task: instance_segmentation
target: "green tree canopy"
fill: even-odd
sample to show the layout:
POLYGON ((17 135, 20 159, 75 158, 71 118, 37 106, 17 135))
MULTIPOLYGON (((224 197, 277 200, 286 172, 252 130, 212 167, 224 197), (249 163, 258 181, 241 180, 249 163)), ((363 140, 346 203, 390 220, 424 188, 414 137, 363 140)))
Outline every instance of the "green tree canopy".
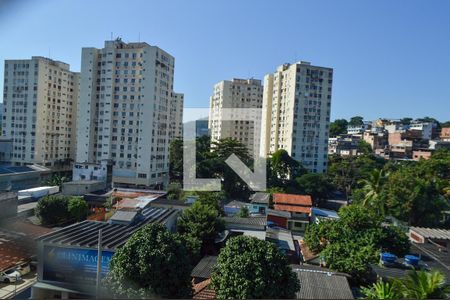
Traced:
POLYGON ((315 203, 319 202, 326 199, 328 195, 332 192, 333 186, 329 183, 328 179, 324 174, 312 173, 308 173, 296 178, 296 182, 297 182, 300 193, 310 195, 315 203))
POLYGON ((335 137, 342 134, 346 134, 347 132, 348 121, 344 119, 336 119, 335 121, 330 123, 329 136, 331 137, 335 137))
POLYGON ((339 214, 340 219, 336 220, 326 220, 322 221, 318 224, 313 224, 308 227, 304 236, 304 240, 310 249, 315 252, 320 252, 320 256, 324 259, 328 267, 334 270, 351 274, 357 280, 363 280, 367 274, 369 264, 378 261, 379 257, 380 249, 391 252, 398 255, 405 255, 409 250, 408 235, 394 227, 381 227, 382 218, 375 211, 367 209, 360 205, 353 204, 340 209, 339 214))
POLYGON ((214 240, 220 232, 224 230, 224 221, 220 216, 219 212, 215 207, 208 204, 203 204, 201 201, 197 200, 191 207, 183 211, 177 223, 178 232, 184 235, 187 235, 202 242, 203 249, 208 246, 214 243, 214 240))
POLYGON ((348 124, 350 126, 362 126, 364 124, 363 119, 363 117, 359 116, 355 116, 351 118, 348 124))
POLYGON ((218 256, 217 265, 214 269, 212 276, 212 285, 215 290, 218 299, 270 299, 293 298, 300 287, 298 278, 289 265, 286 256, 282 254, 276 245, 272 243, 251 237, 239 236, 229 240, 218 256))
POLYGON ((172 140, 169 147, 169 175, 172 180, 175 179, 180 179, 182 178, 183 170, 183 143, 182 139, 177 138, 173 140, 172 140))
POLYGON ((68 212, 71 218, 72 218, 76 221, 81 221, 85 219, 88 213, 89 208, 87 203, 83 198, 79 197, 70 197, 67 206, 68 212))
POLYGON ((120 298, 187 298, 192 294, 190 273, 192 268, 187 243, 181 235, 168 232, 164 225, 153 223, 143 227, 131 236, 124 246, 117 250, 112 259, 110 265, 110 271, 104 280, 105 290, 115 297, 120 298))

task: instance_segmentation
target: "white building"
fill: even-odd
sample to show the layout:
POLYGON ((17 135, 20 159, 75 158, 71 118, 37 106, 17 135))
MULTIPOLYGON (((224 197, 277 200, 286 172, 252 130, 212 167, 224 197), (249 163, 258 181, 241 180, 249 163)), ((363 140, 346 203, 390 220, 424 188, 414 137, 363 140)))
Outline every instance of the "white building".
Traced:
POLYGON ((183 134, 183 112, 184 98, 184 94, 180 93, 173 93, 173 95, 172 99, 170 103, 170 137, 171 139, 176 138, 182 138, 183 134))
POLYGON ((428 140, 429 140, 432 138, 433 128, 434 123, 424 122, 414 122, 414 121, 409 125, 409 129, 412 130, 417 130, 422 132, 422 138, 428 140))
POLYGON ((141 42, 137 43, 125 43, 119 39, 112 41, 106 41, 104 48, 82 48, 82 55, 77 142, 76 162, 98 163, 103 160, 113 160, 113 183, 117 186, 153 186, 167 182, 168 178, 169 159, 170 105, 173 93, 174 57, 158 47, 141 42))
POLYGON ((262 109, 262 99, 263 87, 260 80, 252 79, 233 79, 231 80, 225 80, 218 83, 214 86, 213 94, 210 98, 209 122, 208 127, 209 128, 212 142, 227 138, 233 138, 243 143, 248 149, 251 156, 255 153, 259 153, 259 130, 255 126, 255 121, 249 120, 235 120, 237 121, 224 120, 228 114, 224 113, 223 109, 262 109), (255 144, 255 133, 256 132, 257 141, 255 144))
POLYGON ((333 69, 329 68, 314 66, 307 62, 300 62, 293 64, 285 64, 279 67, 275 73, 266 75, 264 80, 263 110, 261 136, 261 157, 273 153, 280 149, 284 149, 295 159, 301 162, 303 166, 311 171, 321 173, 327 171, 328 141, 333 73, 333 69))
POLYGON ((67 163, 75 157, 76 141, 76 119, 79 84, 79 73, 70 71, 68 64, 42 57, 32 57, 31 59, 17 60, 6 60, 4 74, 4 115, 2 125, 3 136, 11 138, 13 143, 12 148, 11 162, 15 164, 29 164, 34 163, 53 166, 63 163, 67 163))

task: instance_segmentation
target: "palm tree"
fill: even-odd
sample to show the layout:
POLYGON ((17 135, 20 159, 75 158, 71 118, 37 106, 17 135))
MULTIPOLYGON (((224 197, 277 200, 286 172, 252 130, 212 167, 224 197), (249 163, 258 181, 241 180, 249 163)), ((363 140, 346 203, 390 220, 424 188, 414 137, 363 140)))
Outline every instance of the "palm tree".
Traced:
POLYGON ((362 205, 366 207, 373 207, 377 209, 380 214, 385 215, 385 204, 380 196, 383 188, 383 186, 386 181, 388 174, 385 174, 385 172, 382 168, 381 170, 376 169, 371 171, 368 179, 363 179, 359 181, 365 194, 362 205))
POLYGON ((401 288, 402 292, 404 298, 411 299, 447 299, 450 295, 450 285, 447 284, 444 274, 438 271, 433 271, 429 272, 425 271, 417 271, 415 270, 408 273, 406 277, 402 280, 398 280, 397 282, 401 288))
POLYGON ((399 287, 399 285, 395 282, 390 283, 379 280, 378 282, 373 284, 372 287, 364 287, 362 288, 362 292, 366 297, 368 299, 376 299, 391 300, 400 299, 402 295, 401 294, 399 287))

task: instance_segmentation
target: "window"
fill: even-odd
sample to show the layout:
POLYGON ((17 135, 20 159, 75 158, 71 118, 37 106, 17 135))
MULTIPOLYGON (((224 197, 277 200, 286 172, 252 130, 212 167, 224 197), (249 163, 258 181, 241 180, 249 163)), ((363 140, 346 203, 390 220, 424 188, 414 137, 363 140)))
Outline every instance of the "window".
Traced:
POLYGON ((147 174, 143 173, 138 173, 138 178, 147 178, 147 174))

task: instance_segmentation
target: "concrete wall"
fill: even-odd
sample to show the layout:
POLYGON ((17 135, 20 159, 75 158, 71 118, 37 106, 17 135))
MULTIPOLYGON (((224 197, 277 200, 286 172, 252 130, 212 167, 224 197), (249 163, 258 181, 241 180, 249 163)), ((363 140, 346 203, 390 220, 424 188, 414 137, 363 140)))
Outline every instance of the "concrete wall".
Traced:
POLYGON ((62 193, 65 195, 69 195, 80 196, 93 192, 105 189, 106 187, 106 183, 104 182, 98 181, 92 182, 94 181, 87 182, 79 181, 75 182, 71 181, 73 182, 64 183, 62 187, 62 193))
POLYGON ((18 204, 18 200, 17 193, 13 192, 7 192, 5 193, 0 193, 0 223, 4 220, 9 218, 14 217, 17 215, 18 204))

